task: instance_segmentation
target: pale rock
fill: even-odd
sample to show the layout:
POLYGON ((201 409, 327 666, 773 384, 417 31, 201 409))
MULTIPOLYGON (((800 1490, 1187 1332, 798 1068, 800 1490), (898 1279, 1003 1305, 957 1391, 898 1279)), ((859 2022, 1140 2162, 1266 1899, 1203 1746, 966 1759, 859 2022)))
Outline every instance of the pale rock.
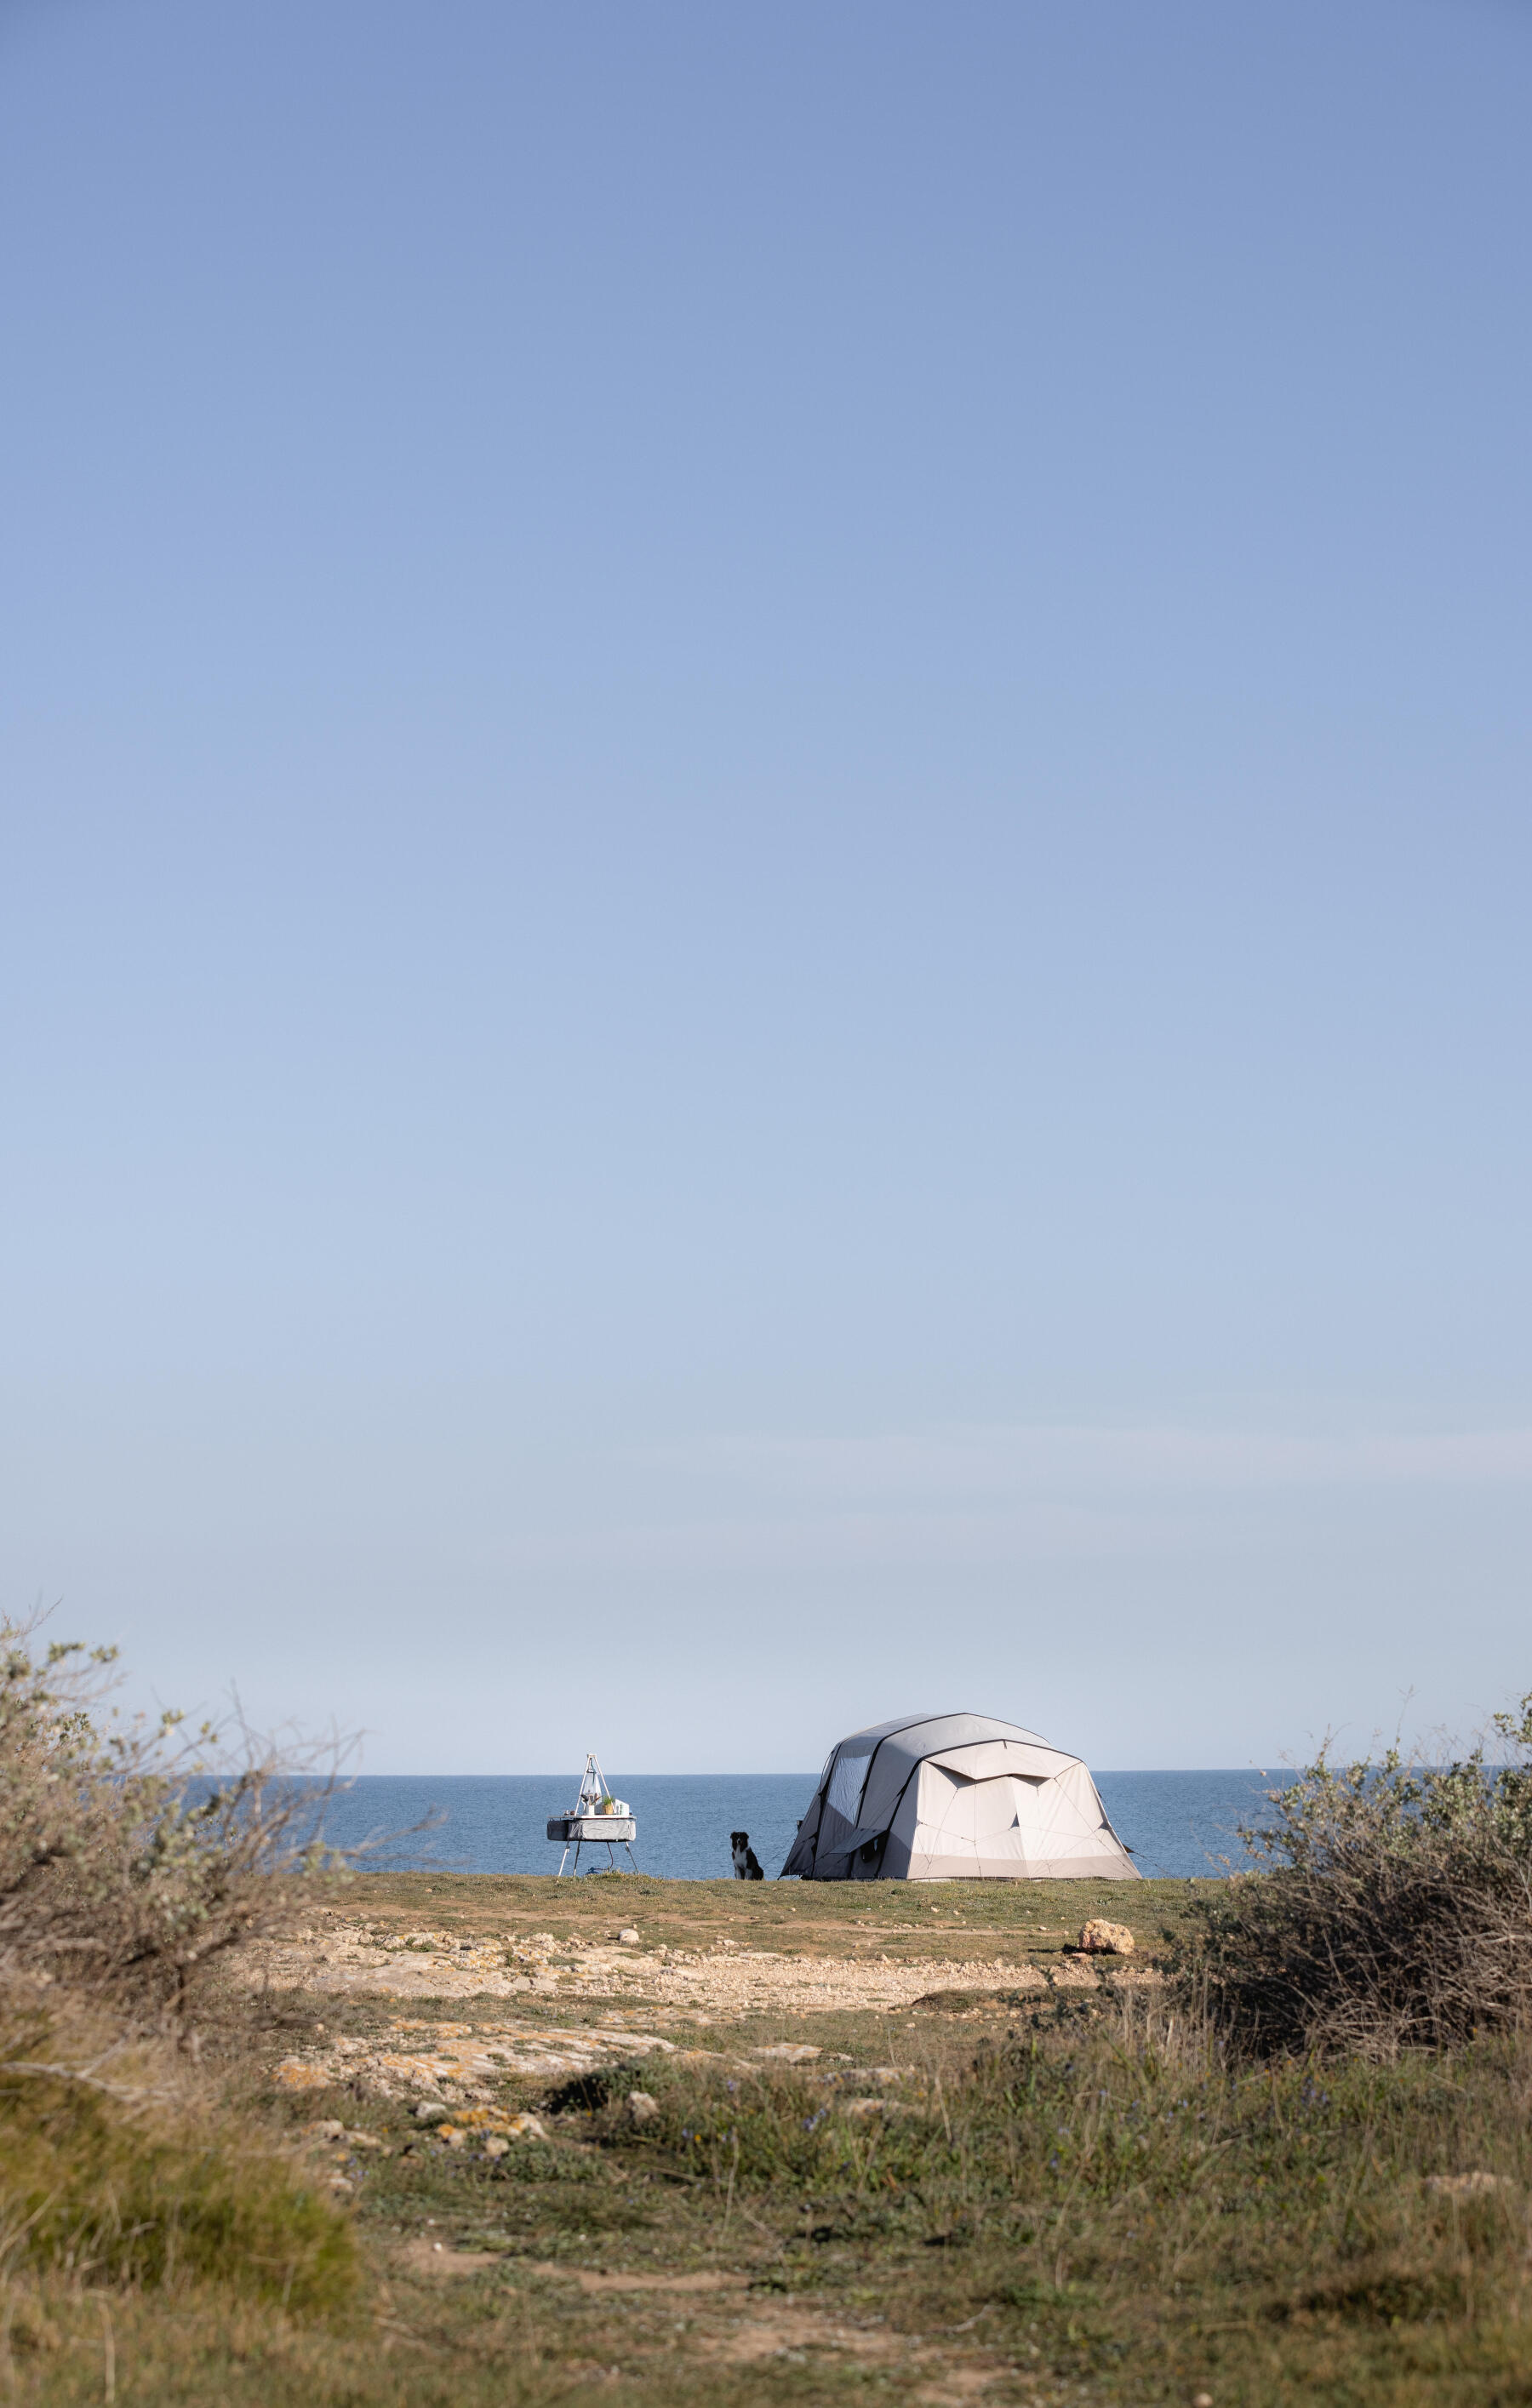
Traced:
POLYGON ((1131 1928, 1123 1925, 1097 1918, 1087 1922, 1081 1931, 1079 1947, 1087 1954, 1112 1954, 1125 1956, 1133 1954, 1137 1945, 1131 1928))
POLYGON ((420 2101, 415 2110, 416 2120, 423 2126, 435 2126, 446 2120, 451 2110, 440 2100, 426 2100, 420 2101))
POLYGON ((619 1943, 625 1945, 638 1945, 641 1938, 637 1928, 627 1928, 621 1930, 618 1935, 619 1943))
POLYGON ((332 2086, 336 2078, 332 2070, 326 2067, 310 2064, 295 2058, 288 2058, 281 2061, 276 2069, 275 2079, 279 2087, 297 2091, 332 2086))
POLYGON ((1427 2191, 1449 2197, 1461 2197, 1483 2194, 1508 2186, 1506 2178, 1483 2171, 1477 2171, 1458 2175, 1438 2175, 1425 2178, 1425 2186, 1427 2191))
POLYGON ((628 2094, 626 2111, 629 2123, 636 2128, 642 2128, 659 2119, 661 2112, 658 2102, 652 2095, 638 2089, 628 2094))

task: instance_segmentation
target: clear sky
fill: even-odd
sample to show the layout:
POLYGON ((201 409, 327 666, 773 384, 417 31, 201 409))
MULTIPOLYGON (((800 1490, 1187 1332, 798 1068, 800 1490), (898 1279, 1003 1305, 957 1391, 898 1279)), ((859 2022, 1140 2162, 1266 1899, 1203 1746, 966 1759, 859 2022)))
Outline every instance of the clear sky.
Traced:
POLYGON ((1468 1723, 1532 1682, 1532 12, 1491 0, 778 0, 762 8, 658 0, 7 0, 0 18, 0 1036, 4 1036, 0 1598, 63 1600, 58 1627, 115 1639, 164 1698, 367 1728, 370 1770, 470 1770, 794 1769, 855 1724, 960 1704, 1028 1724, 1107 1767, 1269 1762, 1327 1725, 1468 1723))

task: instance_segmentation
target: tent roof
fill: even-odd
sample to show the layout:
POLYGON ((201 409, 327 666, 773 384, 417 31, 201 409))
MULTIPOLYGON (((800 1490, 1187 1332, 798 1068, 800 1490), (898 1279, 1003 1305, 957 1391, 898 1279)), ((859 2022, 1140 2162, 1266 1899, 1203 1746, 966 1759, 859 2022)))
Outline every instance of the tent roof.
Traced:
POLYGON ((1046 1746, 1038 1734, 989 1716, 969 1713, 899 1715, 886 1722, 853 1732, 837 1743, 838 1748, 857 1755, 865 1752, 853 1743, 864 1740, 877 1742, 901 1734, 912 1753, 930 1754, 940 1748, 993 1739, 1012 1739, 1046 1746))

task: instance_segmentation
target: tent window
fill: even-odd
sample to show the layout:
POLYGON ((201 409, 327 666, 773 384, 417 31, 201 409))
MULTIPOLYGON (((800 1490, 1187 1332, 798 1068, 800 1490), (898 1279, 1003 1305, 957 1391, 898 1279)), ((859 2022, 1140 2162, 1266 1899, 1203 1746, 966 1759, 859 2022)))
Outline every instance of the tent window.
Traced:
POLYGON ((861 1797, 869 1760, 869 1755, 848 1756, 841 1754, 837 1760, 828 1789, 827 1803, 852 1825, 857 1821, 861 1797))

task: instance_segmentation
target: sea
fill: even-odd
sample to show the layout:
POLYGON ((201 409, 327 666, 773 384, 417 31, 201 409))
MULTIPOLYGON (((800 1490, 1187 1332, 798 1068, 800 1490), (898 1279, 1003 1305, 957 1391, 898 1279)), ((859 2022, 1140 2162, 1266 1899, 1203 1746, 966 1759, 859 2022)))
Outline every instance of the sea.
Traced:
MULTIPOLYGON (((327 1802, 324 1835, 336 1846, 363 1847, 374 1867, 480 1873, 554 1873, 564 1851, 545 1837, 548 1819, 571 1809, 579 1781, 566 1775, 360 1775, 327 1802)), ((610 1775, 610 1786, 637 1818, 634 1854, 638 1870, 668 1878, 703 1880, 731 1877, 730 1833, 744 1828, 768 1879, 777 1877, 820 1777, 814 1771, 793 1774, 610 1775)), ((1144 1875, 1205 1880, 1224 1878, 1250 1861, 1238 1827, 1260 1827, 1271 1818, 1266 1793, 1293 1776, 1245 1770, 1095 1772, 1108 1815, 1144 1875)), ((579 1870, 629 1870, 627 1851, 598 1846, 582 1850, 579 1870)))

